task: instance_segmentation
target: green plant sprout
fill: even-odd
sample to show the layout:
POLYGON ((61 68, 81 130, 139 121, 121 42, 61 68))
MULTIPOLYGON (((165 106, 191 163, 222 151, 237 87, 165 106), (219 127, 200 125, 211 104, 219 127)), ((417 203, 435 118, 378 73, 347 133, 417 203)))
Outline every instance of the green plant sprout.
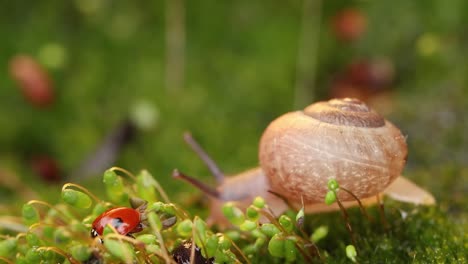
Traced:
POLYGON ((225 235, 212 232, 203 220, 196 216, 192 219, 188 217, 188 213, 169 201, 168 197, 159 185, 148 172, 143 171, 136 176, 123 169, 115 167, 106 171, 103 176, 103 181, 109 201, 101 200, 82 186, 72 183, 68 183, 63 186, 61 195, 62 203, 54 205, 38 200, 33 200, 25 204, 22 209, 23 223, 27 231, 16 235, 15 237, 3 236, 0 241, 0 260, 7 263, 37 263, 41 262, 76 263, 97 261, 106 263, 121 262, 130 263, 136 261, 140 263, 175 263, 175 256, 171 253, 184 241, 189 240, 194 241, 193 246, 200 250, 204 258, 209 259, 214 257, 227 263, 234 263, 239 262, 236 255, 231 251, 232 242, 225 235), (94 220, 108 209, 123 206, 138 207, 143 202, 148 204, 141 219, 146 227, 141 235, 135 236, 121 234, 116 224, 108 224, 103 230, 102 239, 92 239, 90 235, 91 225, 94 220), (125 178, 116 173, 123 172, 125 178))
MULTIPOLYGON (((331 233, 336 231, 330 224, 310 225, 313 218, 305 215, 303 206, 299 211, 289 211, 276 216, 262 197, 255 197, 246 209, 242 210, 233 202, 225 202, 221 211, 233 226, 221 231, 209 225, 198 216, 192 216, 177 204, 171 202, 154 178, 146 170, 134 175, 123 169, 114 167, 104 172, 103 179, 107 199, 101 199, 82 186, 71 183, 64 184, 61 191, 61 202, 53 204, 38 200, 32 200, 24 204, 21 211, 23 219, 16 223, 21 231, 13 231, 5 235, 0 235, 0 263, 135 263, 180 263, 184 262, 201 263, 289 263, 333 262, 328 243, 334 243, 343 250, 342 256, 355 263, 366 256, 360 250, 358 255, 357 246, 365 246, 368 241, 353 239, 351 244, 344 243, 343 239, 331 238, 331 233), (140 208, 142 204, 146 206, 140 218, 143 229, 139 232, 122 234, 118 222, 109 222, 95 239, 90 234, 94 220, 112 208, 140 208)), ((337 193, 344 190, 335 179, 328 183, 327 205, 333 202, 340 203, 337 193)), ((352 231, 347 216, 343 211, 347 229, 352 231)))

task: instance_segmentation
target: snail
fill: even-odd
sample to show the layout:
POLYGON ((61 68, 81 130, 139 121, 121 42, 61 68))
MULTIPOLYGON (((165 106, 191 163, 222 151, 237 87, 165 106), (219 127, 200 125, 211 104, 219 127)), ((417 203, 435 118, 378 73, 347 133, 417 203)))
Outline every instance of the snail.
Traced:
MULTIPOLYGON (((365 205, 372 204, 378 201, 380 195, 384 194, 396 200, 417 204, 434 204, 435 200, 432 195, 400 175, 404 168, 407 157, 407 149, 406 138, 399 129, 358 99, 344 98, 314 103, 301 111, 289 112, 272 121, 262 135, 259 144, 259 155, 260 167, 251 169, 232 177, 225 177, 219 168, 194 139, 186 132, 184 139, 207 165, 218 182, 217 188, 212 188, 201 182, 174 169, 173 177, 185 180, 207 193, 211 198, 211 213, 208 222, 221 224, 226 223, 220 209, 225 201, 236 201, 239 208, 248 207, 255 196, 262 196, 275 214, 283 213, 290 205, 300 207, 302 203, 307 213, 330 211, 339 209, 336 203, 330 206, 324 204, 328 180, 336 179, 339 184, 354 194, 365 205)), ((346 208, 358 204, 348 192, 339 192, 338 197, 346 208)))

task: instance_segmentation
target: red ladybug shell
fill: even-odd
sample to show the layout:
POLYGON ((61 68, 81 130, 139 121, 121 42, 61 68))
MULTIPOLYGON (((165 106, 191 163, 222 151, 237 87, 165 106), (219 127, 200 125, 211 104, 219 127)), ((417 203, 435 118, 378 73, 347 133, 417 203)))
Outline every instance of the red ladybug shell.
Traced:
POLYGON ((91 237, 95 237, 98 235, 102 235, 104 229, 107 224, 109 224, 115 228, 119 234, 124 235, 131 233, 139 232, 143 229, 140 223, 140 219, 141 219, 139 211, 131 208, 123 207, 118 207, 106 211, 96 218, 92 225, 91 237))

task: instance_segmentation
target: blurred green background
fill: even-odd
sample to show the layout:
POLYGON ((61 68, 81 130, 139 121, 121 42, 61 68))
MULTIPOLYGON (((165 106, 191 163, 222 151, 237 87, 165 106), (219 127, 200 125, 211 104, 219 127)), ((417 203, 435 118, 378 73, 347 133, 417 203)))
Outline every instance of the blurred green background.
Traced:
POLYGON ((59 194, 60 183, 43 182, 30 162, 37 156, 50 158, 59 169, 60 182, 74 181, 91 188, 97 194, 101 188, 101 171, 77 177, 84 161, 94 153, 104 139, 136 111, 140 117, 153 114, 154 121, 150 127, 139 128, 134 140, 122 148, 113 164, 135 172, 147 168, 176 201, 194 193, 192 187, 171 178, 171 171, 176 168, 214 184, 207 169, 182 140, 183 131, 190 130, 228 175, 257 165, 257 142, 268 123, 281 114, 336 95, 356 91, 408 135, 409 157, 405 175, 432 192, 449 218, 466 226, 468 167, 468 26, 468 2, 460 0, 378 1, 214 1, 169 1, 51 0, 46 1, 0 1, 0 126, 1 212, 12 211, 35 194, 27 195, 32 188, 41 199, 54 200, 59 194), (11 75, 11 59, 20 54, 29 55, 47 71, 53 83, 54 102, 46 107, 35 107, 22 94, 20 85, 11 75), (339 19, 340 12, 351 9, 353 14, 339 19))

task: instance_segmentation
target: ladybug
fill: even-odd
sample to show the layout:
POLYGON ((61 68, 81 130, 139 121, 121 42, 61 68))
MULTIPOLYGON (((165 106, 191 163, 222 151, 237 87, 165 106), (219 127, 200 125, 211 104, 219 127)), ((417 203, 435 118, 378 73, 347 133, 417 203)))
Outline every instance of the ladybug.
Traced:
MULTIPOLYGON (((104 229, 106 225, 110 225, 115 228, 118 233, 122 235, 133 236, 130 234, 139 232, 143 230, 144 226, 142 222, 145 218, 144 211, 146 208, 146 204, 135 209, 126 207, 119 207, 110 209, 106 211, 96 218, 92 224, 91 237, 94 238, 98 236, 102 236, 104 229)), ((101 243, 104 242, 100 238, 101 243)))

